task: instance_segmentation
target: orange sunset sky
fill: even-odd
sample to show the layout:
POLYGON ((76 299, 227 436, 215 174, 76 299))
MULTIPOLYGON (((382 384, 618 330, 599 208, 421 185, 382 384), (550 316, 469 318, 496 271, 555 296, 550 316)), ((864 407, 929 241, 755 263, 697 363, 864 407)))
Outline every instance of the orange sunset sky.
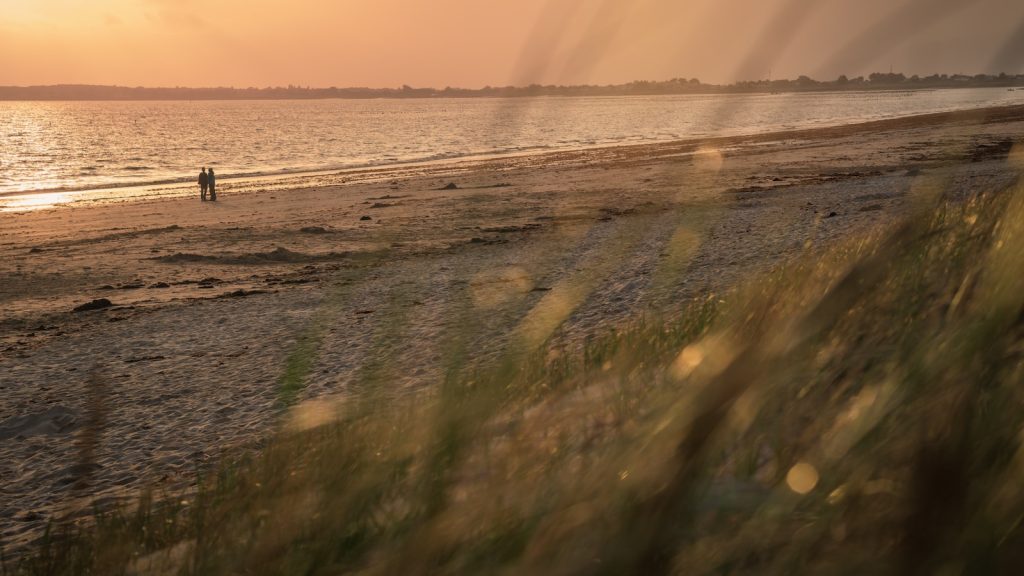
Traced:
POLYGON ((160 86, 256 86, 283 85, 392 87, 397 85, 474 87, 534 83, 617 83, 638 79, 699 78, 707 83, 739 80, 807 74, 820 79, 894 69, 908 74, 1000 72, 1024 73, 1024 2, 1018 0, 167 0, 0 0, 0 85, 79 83, 160 86))

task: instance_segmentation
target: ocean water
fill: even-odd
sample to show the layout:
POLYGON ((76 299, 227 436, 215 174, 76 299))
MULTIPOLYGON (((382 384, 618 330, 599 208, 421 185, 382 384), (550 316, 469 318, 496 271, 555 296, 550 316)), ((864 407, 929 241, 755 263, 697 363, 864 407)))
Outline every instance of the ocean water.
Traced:
POLYGON ((407 163, 740 134, 851 123, 940 111, 1024 103, 1024 92, 993 88, 926 91, 626 97, 562 97, 499 99, 100 102, 0 102, 0 210, 7 198, 28 193, 97 189, 145 184, 193 181, 201 166, 215 166, 219 179, 407 163))

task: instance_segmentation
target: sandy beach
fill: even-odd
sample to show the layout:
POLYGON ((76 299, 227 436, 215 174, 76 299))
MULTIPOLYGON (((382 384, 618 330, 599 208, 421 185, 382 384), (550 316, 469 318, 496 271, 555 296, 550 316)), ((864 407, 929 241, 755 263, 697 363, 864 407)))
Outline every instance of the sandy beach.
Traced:
POLYGON ((510 346, 567 348, 647 314, 670 314, 689 300, 722 293, 790 258, 891 222, 906 211, 914 188, 940 175, 951 198, 1009 185, 1020 173, 1007 158, 1024 133, 1024 107, 925 116, 794 132, 331 174, 218 187, 218 203, 180 198, 0 213, 0 438, 0 539, 15 546, 39 535, 49 519, 87 513, 91 502, 109 503, 150 485, 177 489, 223 455, 256 445, 290 419, 280 382, 289 356, 304 346, 316 350, 312 375, 297 393, 300 407, 372 391, 393 394, 428 393, 443 375, 450 341, 458 333, 475 363, 484 364, 510 346))

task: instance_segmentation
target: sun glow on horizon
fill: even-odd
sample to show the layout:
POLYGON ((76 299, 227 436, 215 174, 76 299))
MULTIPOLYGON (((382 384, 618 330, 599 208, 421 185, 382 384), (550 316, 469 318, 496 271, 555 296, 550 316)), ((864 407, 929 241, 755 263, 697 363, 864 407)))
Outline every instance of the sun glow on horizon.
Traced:
POLYGON ((777 78, 813 74, 822 79, 895 67, 908 73, 1024 72, 1020 61, 1008 66, 998 55, 1018 53, 1024 42, 1018 23, 1024 19, 1024 4, 988 0, 966 3, 949 0, 831 0, 825 3, 802 0, 603 0, 519 0, 481 3, 477 0, 293 0, 289 2, 270 0, 0 0, 0 85, 77 83, 158 86, 281 86, 285 85, 394 87, 403 84, 438 87, 549 83, 615 83, 641 79, 696 78, 713 83, 765 77, 771 71, 777 78))

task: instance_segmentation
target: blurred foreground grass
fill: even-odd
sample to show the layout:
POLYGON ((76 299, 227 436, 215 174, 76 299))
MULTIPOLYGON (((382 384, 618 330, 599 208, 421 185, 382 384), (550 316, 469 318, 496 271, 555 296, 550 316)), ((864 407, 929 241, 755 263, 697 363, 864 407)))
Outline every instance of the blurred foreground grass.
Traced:
MULTIPOLYGON (((588 342, 582 354, 513 349, 497 365, 466 374, 459 361, 472 355, 454 344, 448 376, 434 392, 401 398, 364 396, 337 407, 333 423, 277 436, 263 451, 202 479, 200 492, 181 498, 145 497, 128 511, 102 513, 90 529, 54 528, 34 554, 4 567, 5 572, 31 574, 332 574, 336 573, 763 574, 1010 573, 1024 565, 1024 394, 1021 372, 1024 344, 1024 187, 979 192, 966 201, 945 201, 941 181, 924 182, 917 189, 916 212, 903 222, 787 266, 731 294, 689 304, 669 321, 651 316, 624 330, 588 342)), ((315 350, 315 337, 286 372, 288 394, 294 394, 315 350)))

